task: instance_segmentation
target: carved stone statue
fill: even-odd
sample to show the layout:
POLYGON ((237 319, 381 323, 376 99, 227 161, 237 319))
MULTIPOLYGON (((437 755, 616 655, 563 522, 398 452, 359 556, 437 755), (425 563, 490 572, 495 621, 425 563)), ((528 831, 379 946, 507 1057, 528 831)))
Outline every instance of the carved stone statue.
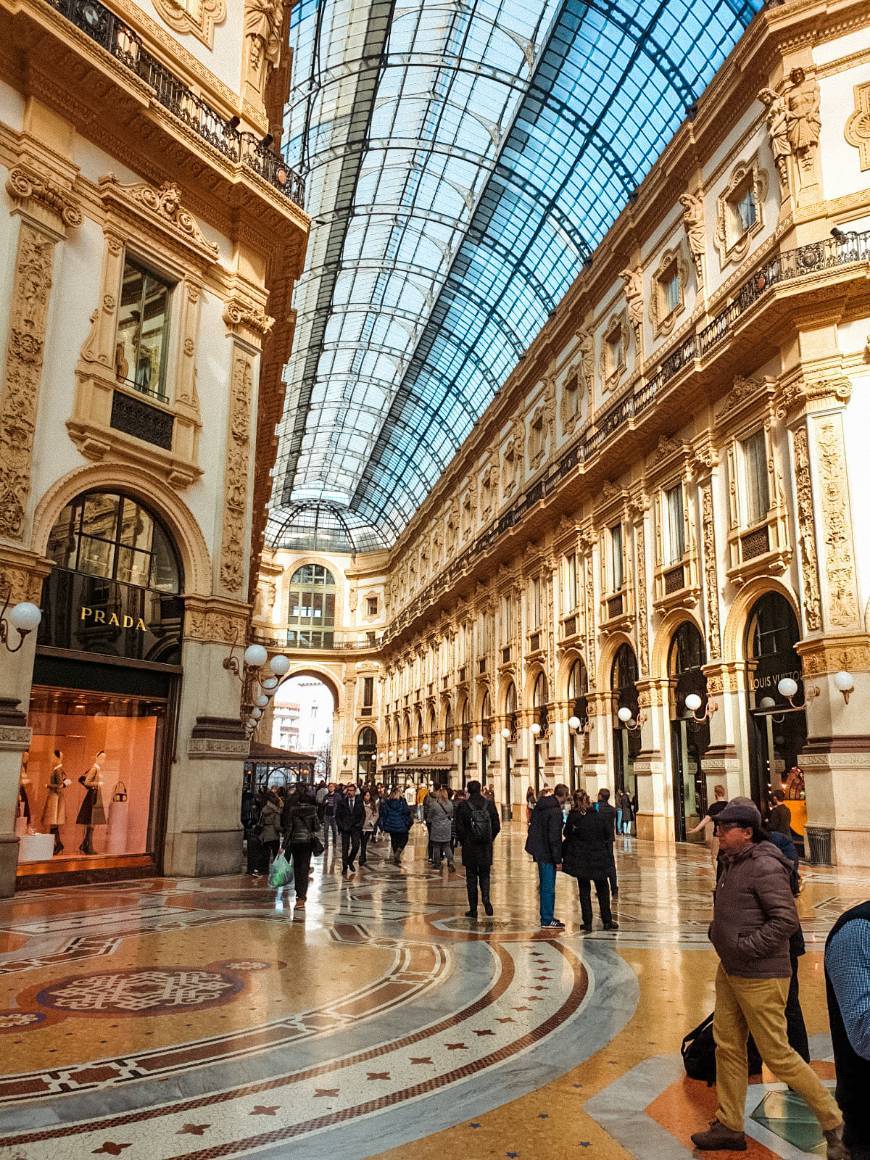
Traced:
POLYGON ((689 248, 695 265, 698 285, 703 285, 703 259, 705 251, 706 242, 704 220, 704 208, 703 195, 699 191, 693 194, 688 192, 680 196, 680 202, 683 207, 683 221, 689 248))
POLYGON ((245 37, 251 41, 250 67, 253 72, 258 73, 264 60, 267 70, 278 65, 281 53, 281 43, 280 36, 283 19, 283 0, 247 0, 244 25, 245 37))
POLYGON ((788 191, 788 171, 787 158, 792 152, 789 136, 788 123, 785 99, 773 89, 763 87, 758 94, 758 98, 766 109, 765 117, 771 147, 782 190, 788 191))
POLYGON ((641 330, 643 321, 643 269, 639 265, 635 267, 628 267, 619 273, 625 284, 624 293, 627 305, 629 319, 634 330, 639 356, 641 330))
POLYGON ((786 96, 786 115, 788 139, 793 154, 803 169, 808 170, 812 168, 820 134, 820 92, 818 83, 814 80, 807 80, 803 68, 794 68, 790 74, 792 85, 786 96))

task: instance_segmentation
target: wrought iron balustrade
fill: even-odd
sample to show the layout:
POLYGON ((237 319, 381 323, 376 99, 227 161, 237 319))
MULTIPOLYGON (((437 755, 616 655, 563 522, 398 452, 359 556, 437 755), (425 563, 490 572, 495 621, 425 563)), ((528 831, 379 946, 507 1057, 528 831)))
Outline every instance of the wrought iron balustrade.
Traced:
POLYGON ((274 633, 255 633, 251 636, 253 641, 278 650, 321 651, 325 652, 340 651, 363 651, 377 649, 382 642, 382 636, 371 639, 360 639, 356 637, 345 637, 333 632, 318 630, 313 630, 310 636, 305 634, 305 630, 292 629, 274 633))
POLYGON ((48 0, 52 7, 150 87, 157 102, 228 159, 241 164, 256 173, 299 207, 304 205, 304 179, 287 165, 281 156, 262 144, 253 133, 236 129, 206 101, 194 92, 145 49, 138 34, 98 0, 48 0))

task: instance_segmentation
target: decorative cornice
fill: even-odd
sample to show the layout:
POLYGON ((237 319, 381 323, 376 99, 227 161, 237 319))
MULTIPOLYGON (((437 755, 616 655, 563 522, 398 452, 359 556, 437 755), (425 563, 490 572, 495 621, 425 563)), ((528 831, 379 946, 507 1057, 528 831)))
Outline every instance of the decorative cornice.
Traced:
POLYGON ((19 164, 12 169, 7 179, 6 190, 18 210, 26 212, 32 202, 57 219, 59 225, 69 228, 75 228, 81 225, 83 218, 78 205, 67 190, 45 177, 32 167, 19 164))
POLYGON ((102 177, 99 182, 100 195, 106 209, 115 204, 124 213, 132 213, 148 221, 184 244, 201 258, 210 263, 218 261, 219 251, 217 244, 206 239, 194 218, 181 204, 182 192, 175 182, 164 181, 159 188, 145 182, 123 185, 112 173, 102 177))
POLYGON ((248 300, 240 297, 233 297, 226 302, 223 314, 223 319, 229 331, 245 338, 244 331, 252 332, 257 338, 261 342, 273 327, 275 320, 267 314, 255 304, 248 300))

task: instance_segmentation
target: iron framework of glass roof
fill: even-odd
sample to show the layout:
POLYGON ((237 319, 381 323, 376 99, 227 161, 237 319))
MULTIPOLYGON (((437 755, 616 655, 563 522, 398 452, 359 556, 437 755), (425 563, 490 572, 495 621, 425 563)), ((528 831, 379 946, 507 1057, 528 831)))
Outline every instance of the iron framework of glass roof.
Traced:
POLYGON ((287 385, 266 542, 301 544, 313 526, 311 512, 322 506, 328 520, 343 512, 359 551, 393 544, 739 37, 760 4, 757 0, 328 0, 298 0, 291 16, 295 87, 287 112, 286 155, 307 177, 307 208, 313 220, 306 268, 297 289, 295 349, 284 375, 287 385))

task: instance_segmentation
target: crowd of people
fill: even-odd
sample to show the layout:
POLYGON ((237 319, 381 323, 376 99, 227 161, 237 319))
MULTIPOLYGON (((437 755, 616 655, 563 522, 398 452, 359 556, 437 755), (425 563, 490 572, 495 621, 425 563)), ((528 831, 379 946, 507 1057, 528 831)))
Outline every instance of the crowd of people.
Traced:
MULTIPOLYGON (((785 791, 773 792, 767 821, 749 798, 727 800, 724 786, 715 786, 713 801, 693 831, 708 834, 715 879, 710 938, 718 957, 713 1022, 717 1092, 716 1116, 708 1129, 691 1136, 699 1151, 745 1151, 744 1112, 749 1073, 763 1061, 780 1081, 802 1096, 819 1121, 831 1160, 870 1160, 870 900, 842 914, 828 938, 824 959, 828 1006, 837 1078, 835 1094, 822 1083, 810 1065, 809 1043, 799 996, 798 961, 806 951, 795 901, 801 887, 799 853, 792 840, 785 791)), ((471 780, 464 789, 408 784, 404 787, 329 783, 263 791, 248 814, 248 873, 263 875, 281 847, 292 854, 297 909, 304 909, 312 856, 341 847, 341 874, 351 876, 366 865, 371 844, 388 839, 390 861, 399 867, 414 824, 427 828, 427 861, 433 871, 455 872, 457 848, 461 848, 470 920, 494 914, 490 888, 494 845, 502 826, 491 788, 471 780)), ((620 897, 614 846, 619 835, 631 836, 638 804, 627 792, 600 789, 593 803, 589 795, 561 784, 526 794, 526 850, 538 869, 540 927, 555 935, 566 928, 555 913, 559 871, 577 881, 582 932, 593 931, 593 887, 604 931, 617 931, 612 902, 620 897)))

